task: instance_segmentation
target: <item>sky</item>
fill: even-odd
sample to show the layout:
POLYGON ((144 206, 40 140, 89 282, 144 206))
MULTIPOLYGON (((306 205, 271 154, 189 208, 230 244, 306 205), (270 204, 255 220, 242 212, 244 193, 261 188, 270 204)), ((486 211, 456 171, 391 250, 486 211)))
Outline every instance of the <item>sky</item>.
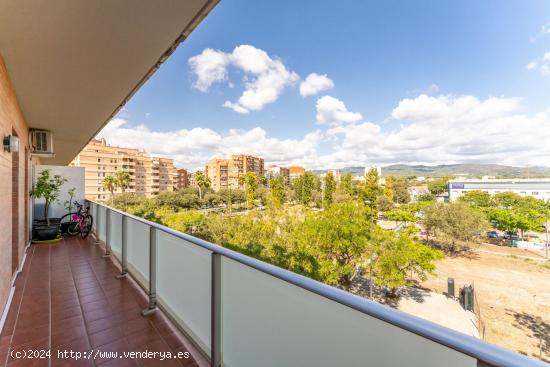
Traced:
POLYGON ((213 11, 99 134, 110 144, 144 149, 149 153, 174 158, 176 166, 193 170, 202 168, 209 159, 237 153, 253 154, 263 157, 268 165, 302 165, 309 169, 321 169, 402 163, 411 164, 495 163, 523 166, 550 165, 550 3, 545 0, 535 1, 487 0, 441 1, 437 0, 401 1, 267 1, 221 0, 213 11))

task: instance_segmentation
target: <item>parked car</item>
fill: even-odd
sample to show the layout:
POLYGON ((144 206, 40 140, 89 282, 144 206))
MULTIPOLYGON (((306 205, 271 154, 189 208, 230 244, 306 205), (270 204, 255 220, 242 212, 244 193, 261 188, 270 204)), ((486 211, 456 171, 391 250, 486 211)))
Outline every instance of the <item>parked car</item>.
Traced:
POLYGON ((497 231, 488 231, 487 233, 487 237, 490 238, 495 238, 495 239, 499 237, 497 231))
POLYGON ((521 237, 516 233, 505 233, 503 237, 506 239, 516 240, 521 240, 521 237))

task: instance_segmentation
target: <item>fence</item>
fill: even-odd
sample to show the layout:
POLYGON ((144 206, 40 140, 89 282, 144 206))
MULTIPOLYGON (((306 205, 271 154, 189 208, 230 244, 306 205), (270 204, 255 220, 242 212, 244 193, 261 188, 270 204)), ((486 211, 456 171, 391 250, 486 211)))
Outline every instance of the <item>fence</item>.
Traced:
POLYGON ((166 227, 91 201, 91 209, 94 216, 94 233, 121 265, 121 277, 132 276, 149 295, 149 304, 143 315, 153 312, 157 307, 163 310, 175 323, 205 353, 213 367, 330 366, 444 366, 451 367, 502 366, 506 367, 543 366, 540 362, 379 304, 171 229, 166 227))

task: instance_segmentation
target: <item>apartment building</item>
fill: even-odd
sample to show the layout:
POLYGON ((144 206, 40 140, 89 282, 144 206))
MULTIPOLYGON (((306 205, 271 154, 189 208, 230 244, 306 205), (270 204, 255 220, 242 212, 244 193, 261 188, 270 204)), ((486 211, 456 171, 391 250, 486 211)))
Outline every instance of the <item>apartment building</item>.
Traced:
MULTIPOLYGON (((131 148, 127 148, 108 145, 105 139, 93 139, 73 160, 70 165, 85 168, 85 190, 87 199, 102 201, 109 199, 110 194, 103 184, 105 177, 115 175, 117 171, 124 171, 130 175, 130 186, 124 191, 135 193, 139 196, 148 197, 156 196, 161 191, 174 191, 174 178, 177 173, 172 159, 150 156, 145 151, 131 148)), ((123 189, 117 188, 116 192, 120 193, 123 189)))
POLYGON ((284 179, 287 184, 290 180, 290 172, 289 168, 287 168, 279 166, 271 166, 267 168, 266 173, 267 178, 270 179, 280 176, 283 176, 284 179))
POLYGON ((305 171, 304 167, 298 166, 291 166, 287 169, 289 169, 289 178, 292 179, 296 178, 304 174, 305 172, 305 171))
POLYGON ((240 177, 244 176, 247 172, 252 172, 259 176, 264 176, 264 159, 249 155, 238 154, 240 155, 232 155, 231 158, 227 159, 216 158, 209 161, 205 168, 205 174, 211 179, 212 187, 215 191, 228 188, 242 188, 242 184, 240 181, 240 177))
POLYGON ((175 189, 179 190, 187 187, 190 186, 189 182, 189 178, 190 174, 187 170, 182 168, 183 169, 177 169, 176 172, 175 185, 175 189))

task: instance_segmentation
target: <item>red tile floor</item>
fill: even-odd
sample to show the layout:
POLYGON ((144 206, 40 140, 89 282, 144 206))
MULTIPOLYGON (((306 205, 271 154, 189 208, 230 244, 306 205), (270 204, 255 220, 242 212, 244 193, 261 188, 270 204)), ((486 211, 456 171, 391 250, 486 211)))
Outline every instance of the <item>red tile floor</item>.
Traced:
POLYGON ((103 258, 104 250, 91 239, 83 240, 74 236, 52 245, 32 245, 28 250, 25 264, 16 281, 16 289, 7 318, 0 337, 0 366, 103 366, 175 366, 198 367, 209 366, 208 362, 186 338, 176 330, 160 310, 144 318, 139 312, 148 304, 145 295, 130 279, 116 279, 119 270, 109 258, 103 258), (102 358, 99 353, 95 359, 95 353, 114 352, 138 352, 146 350, 152 352, 189 352, 189 358, 185 358, 185 353, 180 353, 180 358, 171 359, 151 358, 102 358), (60 358, 58 351, 86 352, 86 358, 93 352, 91 359, 60 358), (51 351, 51 358, 28 358, 31 354, 35 357, 46 356, 45 351, 51 351), (17 351, 21 357, 26 352, 27 358, 17 358, 17 351))

